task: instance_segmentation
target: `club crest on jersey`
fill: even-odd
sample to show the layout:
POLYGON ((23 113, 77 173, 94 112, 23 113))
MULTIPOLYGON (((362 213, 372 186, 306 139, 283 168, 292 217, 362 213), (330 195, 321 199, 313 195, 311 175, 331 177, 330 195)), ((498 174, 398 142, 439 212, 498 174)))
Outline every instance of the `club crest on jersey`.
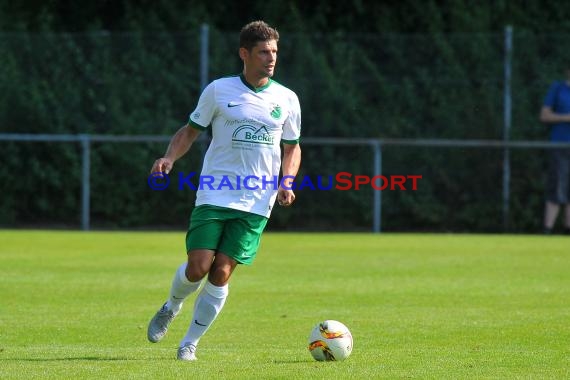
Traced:
POLYGON ((250 146, 254 144, 263 145, 268 145, 272 146, 274 142, 273 136, 269 134, 266 127, 264 126, 257 128, 251 125, 242 125, 236 129, 232 135, 232 143, 239 146, 240 145, 247 144, 250 146))
POLYGON ((278 104, 273 104, 275 103, 271 104, 272 108, 272 109, 270 113, 271 117, 272 117, 275 119, 280 119, 282 113, 281 108, 278 104))

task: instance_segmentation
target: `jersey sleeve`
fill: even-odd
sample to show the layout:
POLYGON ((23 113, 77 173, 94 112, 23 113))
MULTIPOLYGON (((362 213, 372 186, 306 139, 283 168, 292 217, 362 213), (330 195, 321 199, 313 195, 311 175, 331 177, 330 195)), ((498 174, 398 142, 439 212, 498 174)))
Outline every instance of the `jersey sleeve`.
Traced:
POLYGON ((294 93, 291 99, 291 103, 290 112, 285 122, 283 129, 282 142, 286 144, 298 144, 299 142, 301 130, 301 111, 299 101, 297 96, 294 93))
POLYGON ((216 108, 215 95, 215 84, 216 83, 212 82, 204 89, 200 97, 197 105, 194 111, 190 115, 188 124, 193 127, 200 130, 205 130, 210 125, 215 113, 216 108))
POLYGON ((552 84, 551 85, 544 99, 543 104, 545 106, 550 107, 553 109, 555 108, 556 98, 557 92, 559 85, 558 81, 552 84))

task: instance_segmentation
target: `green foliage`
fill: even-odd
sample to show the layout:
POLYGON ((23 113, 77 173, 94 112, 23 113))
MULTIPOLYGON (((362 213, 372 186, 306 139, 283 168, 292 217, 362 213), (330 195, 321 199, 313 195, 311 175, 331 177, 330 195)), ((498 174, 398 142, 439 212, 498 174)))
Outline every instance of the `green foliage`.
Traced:
MULTIPOLYGON (((530 4, 524 9, 507 2, 472 7, 467 1, 425 2, 422 7, 409 0, 393 5, 356 1, 334 4, 327 2, 269 2, 127 1, 72 3, 60 1, 20 3, 13 7, 0 3, 0 48, 0 132, 135 135, 172 135, 186 120, 200 93, 200 28, 203 22, 209 23, 209 79, 240 72, 242 65, 237 55, 238 32, 243 23, 260 17, 278 26, 281 33, 279 65, 275 79, 298 93, 303 110, 303 137, 503 139, 504 47, 503 29, 508 22, 514 25, 514 47, 512 59, 512 139, 545 140, 548 132, 536 119, 548 83, 562 76, 569 58, 567 34, 538 33, 564 24, 565 10, 547 4, 530 4)), ((384 192, 382 204, 386 230, 502 230, 502 150, 398 147, 383 147, 383 170, 385 174, 423 174, 418 192, 384 192)), ((19 173, 18 181, 11 182, 0 201, 0 225, 26 225, 38 223, 77 225, 81 195, 81 152, 79 144, 11 143, 3 143, 1 178, 19 173)), ((92 148, 92 208, 95 227, 183 226, 193 197, 190 191, 168 190, 168 208, 161 193, 149 192, 145 185, 151 162, 163 153, 167 144, 96 144, 92 148)), ((358 192, 304 191, 298 195, 298 208, 276 212, 270 229, 370 229, 372 193, 369 188, 358 192)), ((532 231, 540 228, 545 152, 536 150, 512 151, 511 227, 513 231, 532 231)), ((343 171, 373 175, 371 147, 322 147, 305 145, 301 174, 327 176, 343 171)), ((189 155, 190 168, 199 170, 203 147, 189 155)))
MULTIPOLYGON (((135 33, 43 34, 19 33, 0 37, 0 48, 5 59, 0 65, 2 93, 0 131, 15 133, 77 134, 81 133, 123 135, 172 134, 184 123, 188 115, 190 99, 196 99, 199 93, 196 34, 135 33), (187 57, 179 57, 181 51, 186 52, 187 57)), ((14 173, 19 173, 18 180, 9 181, 0 213, 0 225, 48 224, 74 226, 79 220, 81 200, 81 151, 78 143, 9 143, 2 150, 1 157, 7 165, 0 171, 8 178, 14 173)), ((106 228, 117 227, 137 227, 143 225, 184 225, 193 199, 189 192, 177 192, 173 198, 178 207, 163 209, 162 200, 151 194, 152 203, 144 201, 150 192, 145 180, 155 158, 163 153, 166 144, 155 146, 111 144, 94 146, 91 155, 91 187, 92 217, 95 226, 106 228)), ((195 170, 199 170, 200 154, 194 154, 195 170)))

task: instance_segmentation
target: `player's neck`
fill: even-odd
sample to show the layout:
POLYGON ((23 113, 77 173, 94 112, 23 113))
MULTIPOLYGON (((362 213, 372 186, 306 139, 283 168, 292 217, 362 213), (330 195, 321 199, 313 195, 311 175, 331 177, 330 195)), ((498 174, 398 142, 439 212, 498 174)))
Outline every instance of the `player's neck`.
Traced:
POLYGON ((269 82, 269 78, 264 76, 265 77, 261 77, 253 75, 244 70, 242 74, 248 84, 252 86, 253 88, 257 88, 265 86, 269 82))

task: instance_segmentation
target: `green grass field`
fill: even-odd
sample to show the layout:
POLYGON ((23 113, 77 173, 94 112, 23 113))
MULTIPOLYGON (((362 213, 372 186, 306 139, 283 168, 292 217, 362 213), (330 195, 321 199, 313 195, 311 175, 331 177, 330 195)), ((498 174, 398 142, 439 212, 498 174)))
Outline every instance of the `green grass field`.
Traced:
POLYGON ((265 234, 260 252, 253 267, 238 267, 230 285, 230 294, 225 309, 200 343, 197 362, 176 362, 176 348, 188 325, 194 297, 190 298, 163 341, 155 345, 146 341, 146 324, 166 298, 174 270, 185 260, 184 233, 110 232, 0 231, 0 379, 169 379, 188 378, 211 379, 332 379, 413 378, 454 379, 495 378, 570 379, 570 237, 550 236, 391 234, 265 234), (338 319, 351 329, 355 344, 352 355, 344 362, 315 362, 307 350, 307 339, 312 326, 323 319, 338 319))

